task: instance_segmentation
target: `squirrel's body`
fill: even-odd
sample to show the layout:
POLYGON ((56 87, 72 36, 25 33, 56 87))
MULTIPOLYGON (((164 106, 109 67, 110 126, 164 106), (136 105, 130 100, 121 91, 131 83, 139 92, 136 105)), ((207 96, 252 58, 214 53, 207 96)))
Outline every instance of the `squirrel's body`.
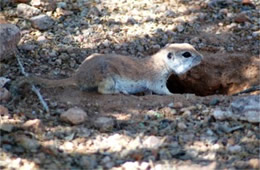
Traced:
POLYGON ((110 54, 94 54, 86 58, 75 73, 74 75, 66 79, 58 80, 51 80, 40 78, 36 76, 31 76, 27 78, 27 81, 45 87, 70 86, 68 85, 76 86, 83 90, 89 91, 96 90, 100 93, 105 94, 113 94, 118 93, 131 94, 146 91, 151 91, 157 94, 171 94, 166 86, 167 80, 170 75, 174 73, 177 74, 181 74, 186 72, 201 62, 202 57, 190 44, 169 44, 154 55, 142 59, 120 55, 110 54))

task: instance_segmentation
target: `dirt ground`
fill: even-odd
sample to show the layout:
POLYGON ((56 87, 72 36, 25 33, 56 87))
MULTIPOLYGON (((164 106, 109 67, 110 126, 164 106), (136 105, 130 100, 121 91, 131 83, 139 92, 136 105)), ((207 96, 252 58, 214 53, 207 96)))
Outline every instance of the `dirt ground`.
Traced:
MULTIPOLYGON (((127 55, 134 57, 143 57, 153 54, 167 43, 182 42, 192 43, 205 57, 203 63, 179 78, 173 75, 168 82, 169 91, 176 93, 172 96, 148 95, 139 94, 135 95, 103 95, 93 92, 83 92, 78 89, 70 87, 61 88, 39 89, 50 110, 47 114, 36 95, 28 86, 22 87, 18 94, 12 94, 16 100, 2 103, 0 108, 1 124, 0 169, 130 169, 154 169, 158 170, 171 169, 203 169, 207 170, 230 169, 260 169, 259 123, 253 123, 245 120, 229 119, 218 120, 214 115, 215 108, 227 109, 232 101, 248 96, 257 95, 257 91, 234 96, 233 94, 259 84, 260 71, 259 45, 260 41, 259 0, 239 0, 209 0, 205 1, 199 0, 142 0, 138 1, 130 0, 111 1, 107 0, 73 0, 57 1, 39 0, 40 3, 28 0, 23 2, 40 10, 40 14, 45 14, 53 18, 53 26, 45 30, 40 30, 33 25, 27 15, 18 11, 17 7, 22 1, 2 1, 0 14, 10 23, 17 25, 21 30, 21 40, 18 46, 19 54, 26 72, 52 79, 57 79, 70 76, 85 58, 94 52, 105 53, 113 53, 127 55), (76 125, 63 121, 60 115, 69 109, 79 107, 87 113, 86 121, 76 125), (108 121, 99 123, 100 117, 108 121), (4 112, 2 107, 9 110, 4 112)), ((15 58, 0 62, 0 77, 10 78, 12 83, 22 74, 15 58)))

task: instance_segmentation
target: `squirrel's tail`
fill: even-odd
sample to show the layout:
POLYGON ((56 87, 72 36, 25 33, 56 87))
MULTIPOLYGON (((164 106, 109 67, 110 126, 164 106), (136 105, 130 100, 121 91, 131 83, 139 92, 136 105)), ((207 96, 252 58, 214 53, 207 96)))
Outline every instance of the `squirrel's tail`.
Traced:
POLYGON ((26 78, 28 81, 28 82, 32 84, 41 86, 45 88, 59 87, 68 86, 75 86, 77 85, 73 77, 65 78, 66 79, 53 80, 42 78, 32 75, 26 78))
POLYGON ((75 79, 71 77, 65 79, 57 80, 52 80, 41 78, 38 77, 33 75, 29 75, 28 77, 22 76, 15 79, 17 80, 12 81, 10 88, 10 92, 14 95, 16 95, 20 93, 22 87, 27 84, 39 85, 45 88, 59 87, 64 86, 75 86, 77 85, 75 79))

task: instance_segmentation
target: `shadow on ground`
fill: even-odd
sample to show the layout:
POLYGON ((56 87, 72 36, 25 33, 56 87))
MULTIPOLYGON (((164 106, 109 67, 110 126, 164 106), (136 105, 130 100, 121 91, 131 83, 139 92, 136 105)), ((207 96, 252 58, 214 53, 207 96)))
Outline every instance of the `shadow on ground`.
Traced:
MULTIPOLYGON (((74 106, 82 107, 94 119, 102 115, 108 115, 116 117, 117 114, 128 114, 133 119, 118 120, 112 132, 101 132, 91 126, 91 121, 87 121, 84 125, 72 126, 77 129, 83 127, 93 132, 87 137, 74 136, 71 141, 79 138, 85 142, 96 139, 100 135, 124 134, 124 131, 130 131, 132 135, 126 136, 133 138, 141 134, 165 137, 169 140, 157 148, 142 148, 130 149, 125 153, 108 151, 104 149, 96 150, 91 153, 86 153, 72 150, 67 152, 53 144, 43 145, 41 139, 34 137, 34 132, 26 130, 14 124, 11 132, 2 131, 1 149, 12 157, 21 157, 35 162, 41 168, 48 168, 49 162, 55 162, 58 169, 68 165, 63 164, 64 158, 70 167, 80 168, 95 167, 105 163, 100 161, 107 156, 111 157, 116 168, 128 161, 145 161, 162 162, 166 160, 176 161, 180 160, 184 163, 198 164, 202 167, 210 166, 212 162, 216 162, 216 166, 211 169, 221 169, 225 163, 232 167, 237 155, 229 153, 221 148, 212 151, 216 155, 213 159, 205 157, 200 158, 195 154, 207 155, 209 151, 194 151, 187 149, 190 144, 198 142, 208 143, 207 139, 200 138, 207 135, 207 127, 211 127, 215 131, 213 125, 217 120, 212 120, 210 115, 203 115, 199 118, 195 116, 194 125, 185 130, 175 129, 182 116, 178 115, 171 118, 157 118, 154 128, 159 128, 161 119, 166 119, 170 122, 166 125, 171 129, 160 134, 154 134, 149 121, 144 120, 146 113, 150 110, 157 110, 170 104, 180 102, 185 108, 191 105, 202 104, 209 106, 210 101, 215 98, 219 99, 222 106, 227 105, 232 97, 222 96, 197 97, 193 95, 187 95, 176 94, 172 96, 159 96, 155 95, 143 96, 107 95, 89 94, 69 87, 64 89, 43 89, 43 96, 48 99, 48 103, 59 103, 51 105, 51 113, 48 118, 42 111, 36 98, 31 92, 25 93, 19 102, 9 110, 13 115, 24 112, 26 119, 38 118, 42 120, 45 128, 43 134, 47 133, 49 128, 57 126, 72 127, 59 121, 60 112, 74 106), (23 148, 13 140, 18 133, 26 135, 30 138, 34 138, 39 144, 39 149, 35 152, 23 148), (38 162, 33 158, 40 159, 39 152, 44 153, 50 159, 44 159, 48 162, 38 162), (195 126, 203 118, 210 120, 201 125, 202 129, 195 126), (192 134, 196 134, 190 139, 185 139, 185 134, 192 134), (160 154, 160 150, 168 150, 169 154, 160 154), (87 164, 82 164, 82 158, 86 159, 87 164), (147 128, 141 128, 140 124, 145 124, 147 128), (11 145, 11 149, 6 149, 6 145, 11 145), (97 164, 90 164, 94 159, 97 164), (173 147, 171 143, 178 143, 173 147), (34 110, 37 114, 33 115, 34 110)), ((205 55, 205 62, 181 77, 173 76, 169 81, 169 89, 175 93, 191 93, 199 95, 230 94, 251 86, 259 82, 258 68, 259 58, 252 48, 257 47, 255 43, 260 41, 255 39, 248 41, 234 31, 223 31, 216 35, 215 31, 220 23, 230 24, 232 21, 224 16, 220 16, 209 23, 204 21, 213 16, 206 16, 203 20, 199 17, 181 24, 185 27, 180 35, 174 30, 163 30, 159 28, 154 34, 135 38, 126 42, 121 41, 119 35, 104 35, 94 32, 94 36, 90 35, 89 47, 82 48, 78 42, 74 41, 75 32, 70 34, 65 41, 63 37, 48 36, 48 42, 52 42, 52 48, 56 50, 58 54, 54 57, 50 57, 49 47, 43 48, 45 44, 35 41, 29 41, 19 46, 24 65, 28 72, 50 78, 61 78, 72 74, 85 57, 95 52, 104 53, 113 53, 143 57, 152 54, 160 50, 153 45, 157 44, 161 47, 168 43, 190 42, 205 55), (67 57, 62 64, 57 64, 58 56, 66 53, 67 57), (37 45, 31 50, 26 50, 23 45, 37 45), (226 52, 232 43, 233 52, 226 52), (102 43, 106 40, 110 40, 109 45, 102 43), (97 46, 91 46, 91 43, 95 44, 99 42, 97 46), (143 44, 142 49, 136 44, 143 44), (62 40, 64 46, 59 45, 62 40)), ((124 25, 141 25, 141 22, 127 23, 116 22, 112 20, 104 21, 99 18, 90 15, 88 25, 99 23, 106 29, 110 27, 117 29, 124 25)), ((241 153, 238 159, 245 160, 259 156, 259 149, 250 150, 250 146, 257 146, 252 142, 244 142, 239 140, 235 142, 246 146, 247 150, 241 153)), ((77 20, 80 11, 73 11, 73 15, 61 17, 57 21, 51 33, 60 22, 65 30, 72 20, 77 20)), ((12 73, 20 74, 17 64, 14 60, 5 62, 12 67, 4 72, 4 76, 16 78, 12 73)), ((200 7, 200 9, 189 9, 194 16, 209 10, 216 14, 220 8, 200 7)), ((211 142, 214 144, 221 143, 226 147, 228 138, 226 136, 231 135, 238 136, 232 133, 227 135, 220 136, 218 140, 211 142)), ((60 135, 59 131, 49 133, 49 135, 59 139, 63 142, 65 141, 60 135)), ((190 14, 185 11, 177 14, 173 18, 181 17, 190 14)), ((85 26, 80 27, 82 23, 78 20, 77 24, 71 27, 79 26, 82 30, 85 26)), ((152 18, 150 22, 160 22, 160 18, 152 18)), ((254 129, 254 125, 247 124, 246 128, 254 129)), ((247 134, 247 129, 240 130, 242 134, 247 134)), ((66 134, 75 133, 75 130, 66 132, 66 134)), ((193 114, 199 114, 199 110, 193 114)), ((91 144, 85 147, 93 147, 91 144)))

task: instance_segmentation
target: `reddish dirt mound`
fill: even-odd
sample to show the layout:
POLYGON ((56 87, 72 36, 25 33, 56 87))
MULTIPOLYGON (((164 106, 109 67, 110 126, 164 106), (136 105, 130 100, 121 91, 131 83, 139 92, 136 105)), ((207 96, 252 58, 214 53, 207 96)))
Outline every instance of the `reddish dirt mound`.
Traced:
POLYGON ((260 81, 260 66, 260 61, 259 57, 255 56, 251 56, 247 54, 243 53, 224 54, 220 52, 214 53, 216 54, 201 51, 204 56, 204 60, 201 65, 198 66, 186 74, 180 77, 174 76, 176 75, 171 76, 168 82, 168 87, 172 92, 179 93, 194 93, 203 96, 215 94, 225 94, 230 95, 246 89, 252 86, 257 85, 260 81))

